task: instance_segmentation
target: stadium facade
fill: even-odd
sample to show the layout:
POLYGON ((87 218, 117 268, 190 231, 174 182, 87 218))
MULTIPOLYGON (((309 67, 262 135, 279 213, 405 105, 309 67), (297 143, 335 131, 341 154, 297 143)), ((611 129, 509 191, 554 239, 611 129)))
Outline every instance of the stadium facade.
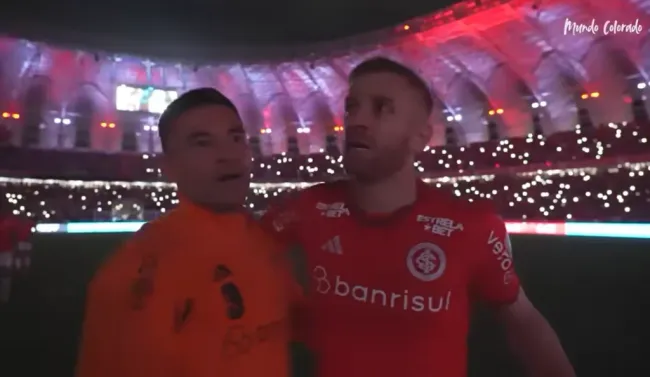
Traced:
POLYGON ((157 116, 171 100, 184 91, 195 87, 213 86, 227 94, 237 104, 250 134, 259 136, 264 154, 277 154, 287 150, 287 140, 294 137, 302 153, 312 153, 320 150, 342 130, 341 112, 347 74, 351 68, 367 57, 381 55, 399 60, 415 68, 431 85, 437 104, 432 121, 435 131, 431 145, 442 145, 450 133, 462 144, 488 139, 486 124, 490 121, 504 138, 525 136, 537 125, 547 133, 568 130, 587 119, 595 124, 630 120, 633 100, 645 108, 644 90, 648 80, 646 73, 650 67, 650 46, 646 28, 650 26, 650 2, 638 0, 601 1, 597 0, 551 0, 547 1, 466 1, 444 11, 407 22, 392 29, 285 54, 296 56, 281 60, 277 58, 243 63, 188 64, 93 51, 66 49, 31 41, 9 38, 0 38, 0 110, 3 122, 13 130, 14 144, 54 148, 79 148, 112 152, 124 150, 155 153, 160 147, 155 133, 157 116))

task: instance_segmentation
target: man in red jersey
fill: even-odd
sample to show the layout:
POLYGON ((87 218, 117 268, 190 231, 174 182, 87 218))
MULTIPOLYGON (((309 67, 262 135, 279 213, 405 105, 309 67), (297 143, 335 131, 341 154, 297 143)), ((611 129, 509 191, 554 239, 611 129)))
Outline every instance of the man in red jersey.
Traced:
POLYGON ((31 264, 31 240, 33 221, 24 218, 7 214, 3 214, 0 208, 0 303, 7 303, 10 297, 12 286, 12 279, 17 273, 21 273, 27 271, 31 264))
POLYGON ((346 135, 344 163, 351 180, 318 185, 300 192, 269 211, 261 221, 286 242, 302 246, 306 264, 311 274, 310 295, 305 314, 307 329, 303 336, 307 346, 315 353, 317 375, 323 377, 367 375, 461 377, 466 375, 468 327, 471 303, 481 301, 490 306, 504 325, 512 348, 531 376, 571 377, 575 375, 553 330, 527 298, 513 269, 509 238, 504 224, 489 202, 469 202, 437 190, 418 180, 413 166, 415 157, 428 144, 432 132, 428 121, 433 103, 428 87, 414 72, 400 64, 384 58, 374 58, 361 63, 351 72, 349 93, 345 103, 345 127, 346 135))
POLYGON ((0 211, 0 304, 7 303, 10 297, 13 265, 13 243, 10 235, 8 223, 5 219, 9 218, 5 216, 0 211))

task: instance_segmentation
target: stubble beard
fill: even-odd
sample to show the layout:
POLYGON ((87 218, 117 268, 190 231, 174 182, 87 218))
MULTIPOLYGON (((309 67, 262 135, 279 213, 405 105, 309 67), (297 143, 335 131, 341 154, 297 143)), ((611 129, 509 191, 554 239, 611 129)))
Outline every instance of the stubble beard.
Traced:
POLYGON ((392 176, 404 168, 404 166, 408 161, 409 150, 406 140, 396 146, 389 148, 384 148, 376 152, 374 156, 366 161, 360 167, 358 163, 351 166, 346 165, 346 169, 351 179, 357 180, 362 183, 369 184, 380 182, 385 179, 392 176))

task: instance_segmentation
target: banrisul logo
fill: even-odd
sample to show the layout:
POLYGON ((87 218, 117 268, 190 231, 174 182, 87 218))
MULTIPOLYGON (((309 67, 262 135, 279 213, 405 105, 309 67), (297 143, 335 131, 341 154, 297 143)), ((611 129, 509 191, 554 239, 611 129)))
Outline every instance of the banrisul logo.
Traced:
POLYGON ((313 275, 315 290, 319 293, 325 295, 331 295, 354 300, 361 303, 374 305, 388 308, 398 310, 420 312, 426 311, 436 313, 450 310, 452 292, 448 291, 439 296, 426 296, 410 294, 408 290, 397 292, 360 285, 349 282, 345 280, 339 275, 330 276, 324 266, 316 266, 313 271, 313 275))

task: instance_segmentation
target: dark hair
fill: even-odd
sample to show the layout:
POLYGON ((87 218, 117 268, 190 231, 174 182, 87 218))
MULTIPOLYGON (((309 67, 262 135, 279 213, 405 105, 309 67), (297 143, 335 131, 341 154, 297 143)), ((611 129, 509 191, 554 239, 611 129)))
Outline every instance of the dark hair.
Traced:
POLYGON ((433 110, 433 97, 427 83, 416 73, 413 70, 402 64, 385 57, 375 57, 364 61, 355 67, 350 73, 349 78, 350 82, 357 78, 368 74, 377 73, 392 73, 403 77, 416 90, 420 93, 428 114, 433 110))
POLYGON ((188 91, 184 93, 172 102, 165 110, 159 118, 158 127, 158 132, 163 151, 167 150, 168 139, 170 134, 173 122, 184 113, 195 108, 208 105, 219 105, 228 107, 238 114, 238 112, 233 102, 215 88, 199 88, 188 91))

